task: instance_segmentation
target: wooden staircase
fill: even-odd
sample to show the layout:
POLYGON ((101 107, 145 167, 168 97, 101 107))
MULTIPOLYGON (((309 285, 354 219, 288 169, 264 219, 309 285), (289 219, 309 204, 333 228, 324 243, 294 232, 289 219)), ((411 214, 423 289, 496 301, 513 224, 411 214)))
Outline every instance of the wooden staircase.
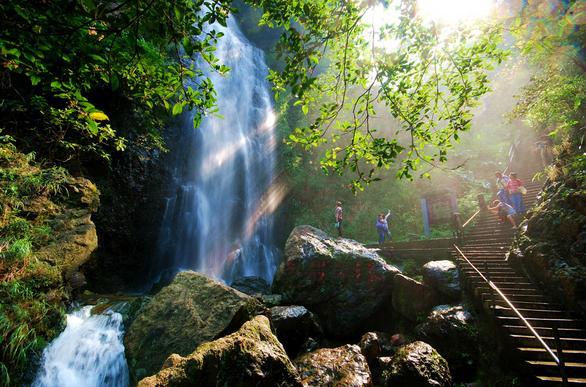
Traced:
MULTIPOLYGON (((475 226, 466 231, 458 247, 466 258, 455 248, 452 254, 458 264, 467 288, 471 290, 475 298, 493 318, 499 331, 511 346, 515 354, 525 366, 528 376, 537 384, 562 384, 562 379, 560 366, 518 315, 497 293, 485 280, 491 281, 502 292, 542 338, 556 356, 561 359, 568 383, 586 384, 586 323, 572 314, 561 305, 554 302, 524 274, 520 272, 507 261, 507 253, 513 240, 515 231, 509 223, 500 224, 496 216, 482 211, 475 221, 475 226), (557 329, 557 341, 554 333, 557 329)), ((526 183, 527 193, 524 197, 527 209, 531 208, 535 201, 541 186, 535 183, 526 183)))

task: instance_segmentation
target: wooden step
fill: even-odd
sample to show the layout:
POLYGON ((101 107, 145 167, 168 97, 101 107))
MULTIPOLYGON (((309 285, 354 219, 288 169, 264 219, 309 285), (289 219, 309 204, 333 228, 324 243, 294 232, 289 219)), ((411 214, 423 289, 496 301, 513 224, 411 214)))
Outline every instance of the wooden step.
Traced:
MULTIPOLYGON (((549 318, 535 318, 531 317, 525 319, 533 326, 556 326, 560 328, 577 328, 584 329, 584 323, 580 320, 565 318, 547 319, 549 318)), ((509 316, 497 316, 497 319, 501 321, 502 325, 516 325, 523 324, 521 320, 517 317, 509 316)))
MULTIPOLYGON (((582 350, 586 349, 586 339, 580 338, 570 338, 560 337, 560 344, 563 350, 567 349, 571 349, 582 350)), ((541 346, 538 340, 535 336, 531 335, 511 335, 511 336, 519 346, 535 346, 533 347, 541 346)), ((557 347, 554 338, 546 336, 540 336, 552 350, 557 347)))
MULTIPOLYGON (((586 330, 578 328, 558 328, 559 335, 562 337, 575 338, 581 338, 586 339, 586 330)), ((512 334, 529 335, 531 334, 528 328, 524 325, 503 325, 503 329, 504 328, 512 334)), ((534 326, 534 329, 542 336, 552 336, 553 332, 551 327, 538 326, 534 326)))
MULTIPOLYGON (((537 375, 536 378, 540 381, 546 383, 562 383, 562 378, 558 376, 553 376, 537 375)), ((568 378, 568 383, 577 384, 586 384, 586 378, 574 378, 570 377, 572 378, 568 378)))
MULTIPOLYGON (((540 375, 555 376, 559 376, 560 372, 558 364, 553 361, 553 358, 552 361, 535 361, 529 360, 525 362, 533 368, 537 368, 536 372, 540 375)), ((567 375, 576 378, 582 378, 586 377, 586 363, 582 363, 566 362, 565 365, 567 375)))
MULTIPOLYGON (((567 312, 562 310, 548 309, 535 309, 521 308, 517 308, 518 312, 524 317, 558 318, 564 318, 568 317, 567 312)), ((508 307, 503 307, 498 304, 493 311, 502 315, 509 316, 516 316, 516 313, 512 309, 508 307)))
MULTIPOLYGON (((540 346, 541 347, 518 347, 517 349, 520 353, 523 358, 529 360, 540 360, 545 361, 552 360, 551 356, 544 348, 540 346)), ((586 350, 582 349, 567 349, 562 351, 562 355, 565 362, 586 362, 586 350)), ((551 348, 554 353, 559 359, 559 355, 555 348, 551 348)))

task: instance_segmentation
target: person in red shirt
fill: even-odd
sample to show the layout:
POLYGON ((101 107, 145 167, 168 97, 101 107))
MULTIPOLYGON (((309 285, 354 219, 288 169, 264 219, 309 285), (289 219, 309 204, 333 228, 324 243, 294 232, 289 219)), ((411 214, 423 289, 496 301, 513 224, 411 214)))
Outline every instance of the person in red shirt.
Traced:
POLYGON ((526 211, 521 191, 524 189, 523 182, 518 178, 516 173, 512 172, 510 174, 510 180, 507 184, 507 188, 509 196, 511 203, 517 214, 521 214, 526 211))

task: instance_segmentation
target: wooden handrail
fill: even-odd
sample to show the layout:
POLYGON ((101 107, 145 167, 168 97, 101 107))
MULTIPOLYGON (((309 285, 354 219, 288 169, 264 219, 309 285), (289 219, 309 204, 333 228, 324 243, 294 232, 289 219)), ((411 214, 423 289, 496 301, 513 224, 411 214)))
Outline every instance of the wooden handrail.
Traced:
POLYGON ((546 351, 553 359, 562 371, 563 365, 560 360, 551 349, 543 339, 532 326, 511 302, 493 282, 488 280, 463 253, 456 244, 453 244, 454 247, 471 268, 488 284, 490 288, 496 291, 497 293, 514 312, 537 339, 546 351))
POLYGON ((478 215, 481 211, 480 209, 476 211, 462 226, 462 228, 464 228, 478 215))

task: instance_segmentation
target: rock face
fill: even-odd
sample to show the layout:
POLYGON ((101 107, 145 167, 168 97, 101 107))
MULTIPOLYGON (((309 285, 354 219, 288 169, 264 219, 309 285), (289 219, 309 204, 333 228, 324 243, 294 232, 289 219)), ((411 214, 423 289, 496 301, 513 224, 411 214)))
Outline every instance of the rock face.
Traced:
MULTIPOLYGON (((54 241, 40 248, 36 254, 37 259, 60 268, 65 279, 73 289, 85 286, 85 277, 78 271, 79 267, 87 261, 98 246, 98 241, 95 226, 91 219, 92 213, 98 209, 99 203, 99 193, 95 185, 87 179, 81 178, 70 178, 67 183, 67 189, 70 195, 69 204, 61 206, 62 211, 52 216, 48 221, 53 231, 54 241)), ((26 211, 36 212, 32 207, 26 211)))
POLYGON ((436 303, 436 296, 434 290, 427 286, 411 278, 398 273, 394 279, 392 303, 393 308, 403 316, 415 322, 418 318, 425 316, 436 303))
POLYGON ((259 295, 266 295, 270 294, 271 286, 263 278, 252 276, 246 277, 240 277, 235 279, 230 286, 246 294, 254 296, 259 295))
POLYGON ((346 345, 338 348, 324 348, 304 355, 295 360, 295 364, 300 374, 302 382, 304 386, 337 386, 352 387, 371 386, 371 377, 368 365, 358 346, 354 345, 346 345))
POLYGON ((376 253, 349 239, 334 239, 322 231, 310 226, 298 226, 292 232, 287 241, 284 254, 285 258, 277 271, 273 286, 273 292, 282 294, 286 302, 305 306, 318 315, 325 331, 333 336, 344 336, 354 333, 368 317, 391 296, 393 277, 399 270, 385 263, 376 253))
POLYGON ((271 331, 269 320, 264 316, 257 316, 252 320, 245 323, 237 332, 217 340, 200 345, 196 351, 185 357, 173 354, 165 361, 164 368, 155 375, 145 378, 138 383, 139 387, 171 386, 300 386, 297 371, 285 353, 284 349, 271 331))
POLYGON ((461 294, 459 275, 457 267, 452 261, 446 260, 439 261, 430 261, 423 266, 423 283, 438 291, 446 300, 456 300, 460 298, 461 294))
POLYGON ((262 310, 260 303, 255 299, 211 279, 201 274, 193 272, 183 272, 178 274, 171 284, 161 290, 141 311, 130 326, 125 337, 126 354, 130 369, 133 370, 136 378, 155 373, 170 354, 175 353, 185 357, 202 343, 216 339, 239 328, 241 324, 262 310))
POLYGON ((462 305, 454 306, 442 305, 437 307, 430 313, 425 322, 416 327, 417 337, 430 344, 439 351, 448 362, 453 375, 455 379, 465 379, 473 375, 475 370, 475 365, 478 360, 478 333, 472 316, 462 305))
POLYGON ((322 330, 315 316, 303 306, 277 306, 270 309, 271 321, 272 325, 279 340, 283 345, 288 354, 293 357, 297 354, 303 345, 310 337, 314 338, 322 334, 322 330))
POLYGON ((382 362, 381 366, 388 367, 382 372, 381 381, 384 386, 402 387, 421 386, 429 386, 440 387, 453 385, 447 361, 433 348, 430 345, 420 341, 416 341, 401 348, 393 357, 390 362, 382 362))

